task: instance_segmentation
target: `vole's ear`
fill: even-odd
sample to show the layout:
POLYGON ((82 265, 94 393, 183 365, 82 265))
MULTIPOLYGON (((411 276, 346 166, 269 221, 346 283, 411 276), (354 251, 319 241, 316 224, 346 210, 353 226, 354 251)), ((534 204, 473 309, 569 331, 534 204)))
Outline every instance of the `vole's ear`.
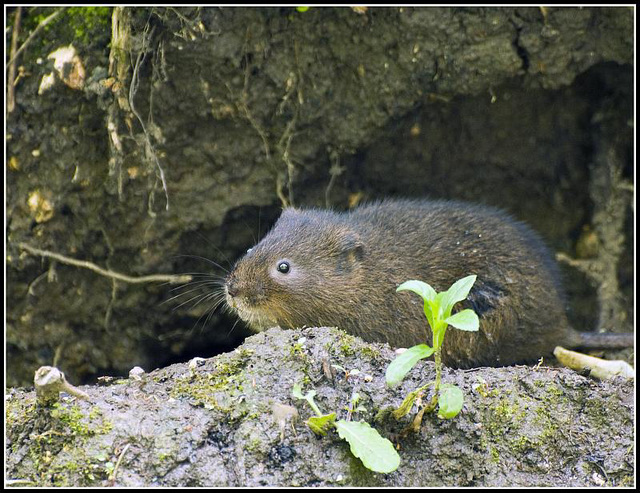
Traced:
POLYGON ((356 234, 352 233, 345 238, 343 247, 345 253, 347 253, 349 257, 356 261, 360 261, 364 258, 365 252, 364 244, 363 243, 356 234))
POLYGON ((340 252, 337 264, 337 270, 342 273, 349 273, 357 264, 363 260, 366 253, 365 246, 358 236, 358 235, 352 232, 349 232, 340 236, 339 242, 340 252))

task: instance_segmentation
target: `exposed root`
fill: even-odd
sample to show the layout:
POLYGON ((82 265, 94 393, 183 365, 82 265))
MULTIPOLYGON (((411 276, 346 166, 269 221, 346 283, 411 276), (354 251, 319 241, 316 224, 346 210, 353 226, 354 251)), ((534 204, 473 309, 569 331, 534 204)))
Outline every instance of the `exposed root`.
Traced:
MULTIPOLYGON (((165 210, 169 211, 169 197, 165 175, 164 171, 160 163, 151 140, 147 127, 137 110, 134 103, 135 96, 139 87, 139 70, 147 55, 151 51, 149 45, 153 35, 154 29, 149 30, 149 25, 147 24, 143 36, 142 46, 135 63, 132 77, 129 89, 129 103, 131 110, 138 120, 143 132, 145 139, 145 147, 146 155, 154 161, 158 169, 159 175, 165 195, 166 201, 165 210)), ((156 214, 149 208, 149 213, 152 217, 156 214)))
POLYGON ((275 163, 273 159, 271 139, 266 131, 251 112, 248 102, 250 75, 250 64, 246 52, 250 37, 250 29, 247 28, 244 51, 245 67, 244 82, 241 98, 235 97, 228 83, 226 85, 231 97, 235 102, 238 112, 247 120, 260 136, 267 162, 274 168, 276 176, 276 193, 281 202, 283 207, 293 206, 294 202, 293 182, 295 175, 295 165, 291 157, 291 144, 293 139, 301 105, 305 102, 300 85, 301 76, 297 60, 297 43, 294 41, 297 74, 291 73, 287 83, 286 91, 276 111, 276 115, 282 115, 287 104, 294 103, 294 112, 292 117, 288 120, 282 133, 275 146, 286 167, 286 179, 283 179, 281 169, 275 163), (297 98, 291 98, 291 94, 296 94, 297 98), (286 181, 287 195, 284 191, 286 181))
POLYGON ((51 258, 65 264, 88 269, 93 271, 103 276, 119 281, 130 283, 167 282, 171 284, 185 283, 192 281, 192 276, 186 275, 166 275, 160 274, 136 277, 130 276, 109 270, 106 270, 91 262, 79 260, 53 252, 36 248, 21 242, 16 245, 34 255, 51 258))
POLYGON ((17 7, 14 20, 11 44, 10 53, 11 57, 11 61, 8 65, 7 88, 7 113, 11 113, 15 108, 15 91, 17 44, 20 30, 22 7, 17 7))
POLYGON ((623 303, 623 299, 618 280, 618 266, 624 250, 624 222, 630 202, 627 192, 634 189, 629 183, 623 179, 622 172, 623 165, 617 148, 619 141, 607 142, 604 136, 597 132, 596 141, 598 150, 591 170, 590 193, 594 206, 592 221, 592 228, 597 236, 598 246, 595 257, 587 259, 574 259, 563 253, 556 254, 557 259, 583 272, 597 288, 599 309, 598 331, 624 331, 627 324, 627 316, 623 303))
POLYGON ((330 208, 331 206, 330 193, 334 185, 336 178, 342 174, 346 169, 345 167, 340 165, 340 154, 334 150, 330 152, 331 166, 329 170, 330 178, 329 182, 325 190, 325 207, 330 208))
MULTIPOLYGON (((154 74, 166 77, 163 62, 164 52, 161 44, 155 51, 150 46, 154 31, 148 23, 143 31, 140 49, 136 48, 135 62, 131 62, 134 49, 132 45, 131 20, 130 8, 115 7, 112 16, 112 32, 111 49, 109 57, 109 76, 114 79, 113 90, 116 102, 109 107, 107 121, 107 128, 110 139, 110 152, 109 171, 110 175, 117 174, 118 192, 121 199, 123 195, 123 173, 122 168, 124 152, 122 140, 119 134, 120 124, 122 120, 121 112, 127 114, 123 122, 132 134, 133 132, 132 116, 137 119, 142 130, 144 140, 145 156, 148 160, 154 163, 158 171, 158 176, 163 188, 166 201, 165 210, 169 210, 169 197, 166 176, 151 140, 151 136, 147 125, 135 106, 135 98, 140 82, 140 69, 148 54, 155 53, 155 61, 160 60, 160 67, 157 71, 154 63, 154 74), (125 90, 128 84, 129 90, 125 90)), ((150 199, 148 206, 148 213, 152 218, 156 215, 152 207, 154 201, 150 199)), ((151 89, 150 100, 150 113, 153 107, 153 89, 151 89)), ((153 120, 151 114, 148 121, 153 125, 153 120)))

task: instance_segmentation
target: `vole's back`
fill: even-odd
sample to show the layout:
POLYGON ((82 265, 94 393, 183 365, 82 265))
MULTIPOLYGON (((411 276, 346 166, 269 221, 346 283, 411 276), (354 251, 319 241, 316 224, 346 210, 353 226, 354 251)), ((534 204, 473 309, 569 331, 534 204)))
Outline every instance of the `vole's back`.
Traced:
POLYGON ((474 334, 450 328, 447 332, 443 356, 445 363, 451 366, 499 365, 532 360, 551 353, 555 345, 570 344, 573 336, 566 317, 565 298, 560 284, 558 269, 549 251, 537 234, 524 224, 514 220, 504 212, 485 206, 443 201, 389 201, 363 207, 350 213, 347 220, 355 230, 360 228, 369 251, 365 258, 369 263, 369 281, 379 286, 372 291, 384 290, 384 295, 376 302, 388 305, 389 342, 403 346, 431 340, 431 334, 425 339, 425 318, 421 309, 422 302, 415 294, 394 292, 396 285, 411 279, 423 280, 439 291, 445 290, 457 280, 471 274, 477 274, 477 280, 466 302, 460 303, 460 308, 473 308, 480 318, 480 331, 474 334), (384 278, 391 281, 388 287, 382 288, 384 278))
POLYGON ((240 260, 227 283, 233 287, 230 302, 246 320, 254 321, 256 328, 277 323, 284 327, 320 325, 335 325, 368 341, 382 341, 401 348, 432 340, 422 308, 422 300, 412 293, 396 293, 395 288, 404 281, 415 279, 427 282, 438 291, 446 290, 454 281, 475 273, 477 280, 466 301, 459 304, 459 308, 472 307, 480 318, 480 331, 474 333, 448 329, 443 349, 443 362, 450 366, 504 365, 535 360, 544 355, 550 355, 556 345, 573 345, 575 335, 567 321, 557 267, 550 253, 541 240, 529 227, 490 207, 447 201, 407 201, 381 201, 344 213, 313 210, 286 210, 269 234, 244 258, 240 260), (287 272, 280 272, 284 261, 287 272))

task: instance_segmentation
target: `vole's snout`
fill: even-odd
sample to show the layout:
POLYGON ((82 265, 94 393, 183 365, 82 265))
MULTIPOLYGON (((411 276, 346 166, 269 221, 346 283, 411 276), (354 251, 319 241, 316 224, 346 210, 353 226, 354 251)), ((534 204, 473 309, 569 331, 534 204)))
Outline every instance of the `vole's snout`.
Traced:
POLYGON ((228 301, 234 304, 239 302, 252 305, 261 302, 265 297, 265 289, 263 283, 258 280, 253 280, 249 281, 241 277, 238 277, 233 273, 228 276, 225 283, 225 287, 228 301))
POLYGON ((226 280, 226 284, 225 284, 227 291, 227 293, 232 297, 237 297, 240 291, 237 281, 234 277, 231 277, 226 280))

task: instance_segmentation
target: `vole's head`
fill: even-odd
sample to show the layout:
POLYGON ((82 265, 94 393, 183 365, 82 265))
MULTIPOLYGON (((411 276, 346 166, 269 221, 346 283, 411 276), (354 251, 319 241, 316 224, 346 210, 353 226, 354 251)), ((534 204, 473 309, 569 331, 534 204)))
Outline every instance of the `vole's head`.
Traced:
POLYGON ((226 280, 225 289, 227 302, 255 331, 278 325, 288 328, 317 325, 335 325, 333 313, 336 305, 348 303, 344 297, 357 287, 362 274, 362 265, 365 249, 357 234, 346 225, 342 216, 328 211, 286 209, 270 232, 238 261, 226 280))

